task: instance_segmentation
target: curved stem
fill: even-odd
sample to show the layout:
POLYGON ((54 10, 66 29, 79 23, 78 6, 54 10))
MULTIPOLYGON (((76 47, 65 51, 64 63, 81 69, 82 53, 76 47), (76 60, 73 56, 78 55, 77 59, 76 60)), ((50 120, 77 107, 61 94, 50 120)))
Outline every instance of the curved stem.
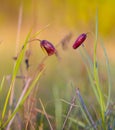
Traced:
POLYGON ((27 42, 29 42, 37 41, 41 42, 41 40, 37 38, 33 39, 27 42))

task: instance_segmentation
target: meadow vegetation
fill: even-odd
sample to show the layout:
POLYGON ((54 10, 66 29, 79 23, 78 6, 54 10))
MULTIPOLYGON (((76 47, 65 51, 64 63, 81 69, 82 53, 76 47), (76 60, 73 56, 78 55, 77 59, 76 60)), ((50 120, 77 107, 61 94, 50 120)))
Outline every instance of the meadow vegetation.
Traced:
POLYGON ((115 2, 113 0, 107 1, 96 1, 90 2, 90 0, 86 1, 69 0, 65 1, 58 0, 49 0, 49 3, 44 0, 18 1, 11 0, 11 3, 3 1, 3 6, 1 7, 0 20, 0 57, 1 61, 0 76, 0 130, 24 130, 91 130, 115 130, 114 93, 114 82, 115 84, 114 76, 115 72, 114 51, 114 32, 113 25, 115 21, 114 17, 115 13, 113 6, 115 2), (106 12, 106 17, 102 14, 106 12))

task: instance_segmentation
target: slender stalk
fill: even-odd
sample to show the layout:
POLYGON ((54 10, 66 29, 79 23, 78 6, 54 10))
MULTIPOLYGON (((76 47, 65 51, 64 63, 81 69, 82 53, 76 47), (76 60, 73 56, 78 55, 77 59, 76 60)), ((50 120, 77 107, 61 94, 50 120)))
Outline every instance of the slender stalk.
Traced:
MULTIPOLYGON (((14 110, 15 111, 19 105, 27 90, 32 79, 30 77, 27 81, 23 91, 22 92, 20 97, 14 110)), ((12 119, 10 121, 7 127, 7 130, 9 129, 15 117, 15 114, 12 119)))
POLYGON ((20 36, 21 28, 22 20, 23 8, 23 4, 21 2, 19 10, 18 22, 17 31, 16 44, 16 52, 15 52, 17 56, 18 52, 19 44, 20 36))
POLYGON ((37 41, 41 42, 41 40, 37 38, 31 40, 29 40, 28 43, 35 41, 37 41))
POLYGON ((31 29, 30 32, 28 34, 24 43, 23 49, 22 49, 16 62, 14 65, 14 69, 13 72, 10 86, 7 94, 3 109, 2 114, 2 122, 4 120, 4 116, 5 116, 8 104, 12 89, 15 83, 16 77, 19 70, 20 65, 24 55, 27 43, 28 40, 30 36, 31 32, 31 29))
POLYGON ((75 106, 75 103, 76 97, 75 95, 72 99, 71 104, 70 102, 70 107, 67 113, 67 115, 64 121, 62 128, 62 130, 64 130, 65 126, 69 116, 71 111, 72 111, 73 106, 75 106))
POLYGON ((102 123, 103 128, 105 129, 105 113, 106 109, 105 105, 104 98, 100 85, 99 80, 98 70, 97 63, 97 58, 96 54, 97 50, 98 34, 98 12, 96 15, 96 29, 95 36, 94 51, 94 78, 95 84, 99 98, 99 103, 101 111, 102 123))
POLYGON ((92 117, 89 112, 87 108, 81 95, 78 88, 77 90, 76 88, 76 93, 79 99, 81 105, 86 114, 90 121, 94 129, 96 130, 96 126, 94 121, 93 121, 92 117))
POLYGON ((53 128, 50 121, 48 116, 45 110, 45 108, 40 98, 39 100, 41 105, 44 113, 49 124, 51 130, 53 130, 53 128))
POLYGON ((0 85, 0 94, 2 91, 3 86, 5 79, 5 77, 3 77, 3 78, 0 85))
POLYGON ((101 41, 101 45, 105 56, 106 62, 107 71, 108 79, 108 96, 107 100, 106 111, 108 108, 110 103, 111 91, 112 86, 111 81, 110 70, 110 66, 107 54, 106 50, 103 44, 103 41, 101 41))
POLYGON ((39 31, 32 35, 31 39, 33 39, 34 38, 47 28, 51 25, 49 24, 46 25, 46 26, 39 31))
MULTIPOLYGON (((16 45, 16 54, 15 55, 19 54, 18 53, 19 42, 20 36, 21 26, 22 20, 23 6, 21 2, 20 6, 19 11, 18 23, 17 32, 16 45)), ((12 106, 14 97, 14 85, 12 88, 11 95, 9 101, 9 105, 12 106)), ((11 114, 11 109, 9 109, 8 116, 8 118, 11 114)), ((8 126, 7 129, 8 130, 9 130, 8 126)))

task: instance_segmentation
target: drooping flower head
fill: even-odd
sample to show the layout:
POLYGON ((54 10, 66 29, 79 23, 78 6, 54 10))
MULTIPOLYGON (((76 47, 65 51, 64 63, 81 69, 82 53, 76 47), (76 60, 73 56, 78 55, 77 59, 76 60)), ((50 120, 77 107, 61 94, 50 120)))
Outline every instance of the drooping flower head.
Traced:
POLYGON ((57 53, 58 54, 56 49, 51 42, 50 42, 46 40, 41 40, 37 38, 35 39, 33 39, 28 42, 39 41, 40 43, 40 45, 43 51, 45 51, 48 55, 49 56, 54 55, 52 54, 56 54, 57 57, 57 53))
POLYGON ((57 51, 53 45, 53 44, 46 40, 41 40, 40 43, 41 48, 47 52, 48 56, 50 56, 57 53, 57 51))
POLYGON ((80 35, 76 40, 73 45, 73 49, 75 49, 79 47, 85 40, 87 37, 87 33, 84 33, 80 35))

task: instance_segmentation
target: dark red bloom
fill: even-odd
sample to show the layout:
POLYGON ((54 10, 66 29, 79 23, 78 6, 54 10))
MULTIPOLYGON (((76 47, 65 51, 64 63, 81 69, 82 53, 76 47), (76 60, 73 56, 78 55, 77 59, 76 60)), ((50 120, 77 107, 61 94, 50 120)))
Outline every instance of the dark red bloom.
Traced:
POLYGON ((47 52, 48 56, 50 56, 54 54, 56 54, 57 51, 53 45, 53 44, 46 40, 41 40, 40 43, 41 48, 47 52))
POLYGON ((82 34, 78 37, 73 45, 73 49, 75 49, 79 47, 85 40, 87 36, 87 33, 84 33, 82 34))

